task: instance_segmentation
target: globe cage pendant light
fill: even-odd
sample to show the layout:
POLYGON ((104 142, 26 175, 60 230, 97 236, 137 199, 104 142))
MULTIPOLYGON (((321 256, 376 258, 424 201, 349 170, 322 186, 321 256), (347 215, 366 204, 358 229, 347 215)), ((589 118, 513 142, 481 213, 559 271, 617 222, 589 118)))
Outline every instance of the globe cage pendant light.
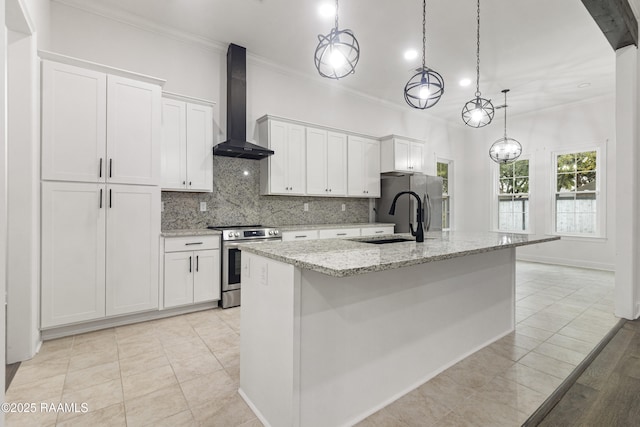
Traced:
POLYGON ((444 92, 444 81, 441 75, 435 71, 427 67, 425 61, 426 53, 426 0, 423 0, 423 43, 422 66, 421 68, 416 69, 417 73, 413 75, 406 85, 404 91, 404 96, 405 100, 411 107, 419 109, 426 109, 435 105, 441 98, 444 92))
POLYGON ((348 29, 339 30, 338 23, 338 0, 336 0, 335 23, 335 27, 326 35, 318 34, 319 43, 316 48, 314 58, 316 68, 321 76, 337 80, 355 72, 355 68, 359 60, 360 52, 359 44, 352 31, 348 29))
POLYGON ((497 163, 504 164, 515 162, 520 156, 522 152, 522 146, 517 140, 507 137, 507 93, 509 89, 501 90, 505 95, 505 105, 496 108, 504 108, 505 112, 504 123, 504 137, 499 139, 493 143, 489 150, 489 155, 492 160, 497 163))
POLYGON ((471 127, 478 128, 483 127, 491 123, 495 112, 494 107, 490 100, 481 97, 481 93, 479 88, 480 68, 480 0, 477 0, 477 52, 476 75, 476 87, 475 98, 467 102, 462 109, 462 119, 465 124, 471 127))

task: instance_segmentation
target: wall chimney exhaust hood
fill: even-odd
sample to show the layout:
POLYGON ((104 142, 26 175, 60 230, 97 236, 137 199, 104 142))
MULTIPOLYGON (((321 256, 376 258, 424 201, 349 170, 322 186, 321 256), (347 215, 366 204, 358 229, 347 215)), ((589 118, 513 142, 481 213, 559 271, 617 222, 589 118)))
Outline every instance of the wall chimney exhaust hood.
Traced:
POLYGON ((246 138, 246 48, 230 43, 227 54, 227 140, 215 146, 213 150, 213 155, 220 156, 254 159, 261 159, 274 154, 273 150, 248 142, 246 138))

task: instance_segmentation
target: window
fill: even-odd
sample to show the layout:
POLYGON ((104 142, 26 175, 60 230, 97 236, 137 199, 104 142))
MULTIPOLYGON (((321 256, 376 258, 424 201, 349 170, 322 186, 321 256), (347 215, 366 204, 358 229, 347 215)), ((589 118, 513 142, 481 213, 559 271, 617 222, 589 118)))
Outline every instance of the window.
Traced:
POLYGON ((499 168, 497 188, 498 211, 497 226, 498 231, 521 232, 529 232, 529 202, 530 180, 529 174, 530 166, 528 159, 523 159, 507 164, 500 164, 499 168))
POLYGON ((443 179, 442 202, 442 229, 447 230, 451 228, 451 197, 450 174, 452 170, 453 162, 446 160, 439 160, 437 163, 437 175, 443 179))
POLYGON ((599 234, 598 219, 599 211, 598 207, 599 201, 598 192, 600 185, 599 154, 598 150, 564 153, 554 153, 555 187, 554 214, 555 232, 565 234, 595 236, 599 234))

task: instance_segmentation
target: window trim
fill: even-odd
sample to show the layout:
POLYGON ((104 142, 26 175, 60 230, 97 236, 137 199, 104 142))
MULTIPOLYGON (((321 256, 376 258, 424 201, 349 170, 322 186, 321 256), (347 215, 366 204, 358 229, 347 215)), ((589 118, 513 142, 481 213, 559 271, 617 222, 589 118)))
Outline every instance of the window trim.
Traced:
POLYGON ((454 210, 454 196, 455 191, 453 185, 454 187, 454 171, 455 169, 454 160, 448 158, 440 157, 436 155, 435 158, 435 176, 437 176, 437 167, 438 163, 446 163, 448 166, 448 191, 447 195, 449 202, 449 227, 447 228, 442 227, 442 231, 449 231, 454 230, 454 218, 453 214, 454 210))
POLYGON ((490 225, 490 230, 494 232, 529 235, 535 234, 535 222, 532 213, 535 185, 532 172, 534 171, 534 161, 531 154, 527 154, 519 157, 516 161, 523 160, 529 160, 529 190, 528 194, 529 208, 529 226, 527 230, 501 230, 499 227, 499 188, 500 164, 494 162, 492 169, 491 194, 490 225))
POLYGON ((606 167, 607 163, 606 158, 606 141, 603 143, 598 143, 586 145, 581 145, 566 149, 551 151, 550 168, 551 173, 550 186, 549 208, 550 218, 550 229, 547 234, 575 239, 596 239, 601 240, 607 238, 606 231, 606 167), (557 182, 557 157, 560 155, 584 152, 596 151, 596 188, 595 192, 596 198, 596 231, 592 234, 560 232, 556 231, 556 208, 557 182))

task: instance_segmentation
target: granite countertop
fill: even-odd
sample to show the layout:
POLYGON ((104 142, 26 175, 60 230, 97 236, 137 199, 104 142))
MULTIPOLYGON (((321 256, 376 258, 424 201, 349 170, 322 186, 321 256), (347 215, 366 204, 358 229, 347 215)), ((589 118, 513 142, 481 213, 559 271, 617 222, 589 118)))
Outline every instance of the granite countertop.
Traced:
POLYGON ((207 229, 178 229, 174 230, 170 230, 162 231, 161 234, 162 237, 178 237, 188 236, 211 235, 222 235, 221 231, 217 230, 207 229))
MULTIPOLYGON (((480 232, 476 233, 458 232, 428 232, 424 243, 418 243, 411 241, 379 245, 361 242, 364 240, 372 240, 371 236, 347 239, 328 239, 286 242, 248 243, 241 246, 242 250, 296 266, 336 277, 344 277, 367 273, 392 269, 508 248, 558 240, 559 236, 539 236, 503 233, 480 232)), ((410 234, 395 234, 375 237, 379 239, 404 237, 411 238, 410 234)))
POLYGON ((362 228, 392 226, 396 225, 393 223, 343 223, 339 224, 321 224, 299 225, 292 225, 276 226, 281 231, 291 231, 310 230, 333 229, 356 228, 362 228))

